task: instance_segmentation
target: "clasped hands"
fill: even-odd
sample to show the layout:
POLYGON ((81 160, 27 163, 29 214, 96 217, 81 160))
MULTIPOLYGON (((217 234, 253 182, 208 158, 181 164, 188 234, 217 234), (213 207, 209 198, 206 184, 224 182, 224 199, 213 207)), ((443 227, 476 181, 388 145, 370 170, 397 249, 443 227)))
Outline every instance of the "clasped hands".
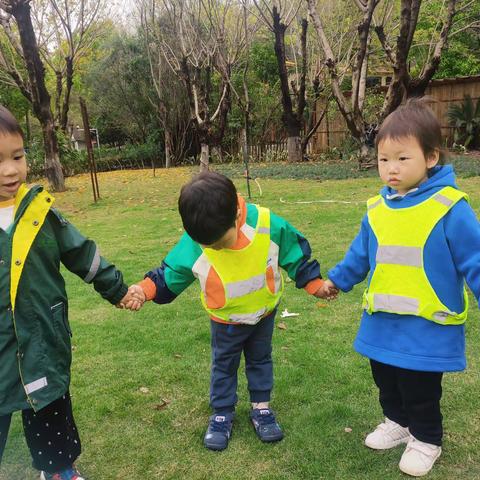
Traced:
POLYGON ((324 299, 329 300, 333 300, 337 298, 339 291, 339 289, 334 285, 332 281, 327 279, 323 283, 323 284, 314 294, 315 297, 324 299))
POLYGON ((120 301, 117 305, 117 308, 128 309, 133 311, 137 311, 141 309, 146 300, 145 294, 143 290, 139 285, 133 284, 128 289, 127 293, 120 301))

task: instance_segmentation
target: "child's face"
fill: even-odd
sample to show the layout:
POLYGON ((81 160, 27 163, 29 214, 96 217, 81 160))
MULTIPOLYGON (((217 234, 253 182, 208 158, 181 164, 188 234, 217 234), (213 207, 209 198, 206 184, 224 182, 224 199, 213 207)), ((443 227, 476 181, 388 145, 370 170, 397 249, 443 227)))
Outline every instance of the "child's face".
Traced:
POLYGON ((22 136, 18 134, 8 134, 0 134, 0 201, 8 200, 14 197, 22 183, 26 181, 27 167, 22 136))
POLYGON ((237 209, 237 214, 236 218, 235 225, 228 229, 222 237, 218 240, 212 244, 208 245, 202 245, 203 247, 210 248, 215 250, 219 250, 227 248, 233 248, 237 242, 238 236, 237 224, 239 220, 241 215, 241 211, 237 209))
POLYGON ((407 193, 409 190, 418 186, 428 179, 428 170, 436 165, 439 159, 439 152, 437 149, 426 157, 425 156, 422 149, 416 138, 412 136, 394 139, 388 137, 381 141, 378 146, 378 167, 380 177, 385 184, 403 194, 407 193))

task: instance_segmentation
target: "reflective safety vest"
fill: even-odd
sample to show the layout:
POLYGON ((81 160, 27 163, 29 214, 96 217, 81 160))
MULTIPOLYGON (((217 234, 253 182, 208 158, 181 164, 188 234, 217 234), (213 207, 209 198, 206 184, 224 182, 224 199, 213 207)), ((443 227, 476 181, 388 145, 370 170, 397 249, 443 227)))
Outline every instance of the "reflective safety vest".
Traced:
POLYGON ((387 206, 381 194, 367 201, 369 223, 378 241, 378 248, 376 254, 376 266, 363 298, 363 308, 369 313, 381 311, 407 315, 416 315, 443 325, 453 325, 465 323, 468 307, 468 297, 464 287, 464 310, 460 312, 451 311, 441 302, 429 281, 424 269, 424 251, 427 240, 435 226, 461 198, 469 199, 466 194, 452 187, 446 187, 427 200, 408 208, 393 209, 387 206))
POLYGON ((205 297, 205 286, 208 269, 203 268, 204 275, 198 275, 202 289, 201 298, 204 307, 211 316, 225 321, 252 325, 258 323, 264 315, 274 310, 279 303, 283 290, 283 279, 278 266, 278 247, 270 240, 270 210, 258 206, 258 220, 253 238, 247 246, 239 250, 227 249, 216 250, 209 248, 204 248, 203 253, 209 265, 214 268, 224 286, 225 296, 225 303, 223 307, 213 309, 208 307, 205 297), (272 292, 267 283, 267 276, 270 280, 269 285, 275 284, 272 292))

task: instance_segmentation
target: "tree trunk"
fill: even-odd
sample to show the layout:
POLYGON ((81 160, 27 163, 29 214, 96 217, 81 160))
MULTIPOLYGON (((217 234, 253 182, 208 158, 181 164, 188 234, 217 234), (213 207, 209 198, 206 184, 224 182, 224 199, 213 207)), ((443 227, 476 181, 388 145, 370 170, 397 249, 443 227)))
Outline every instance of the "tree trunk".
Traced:
POLYGON ((171 166, 171 134, 169 129, 165 127, 165 168, 170 168, 171 166))
POLYGON ((60 123, 61 128, 64 133, 67 131, 68 117, 70 102, 71 91, 73 86, 73 59, 69 56, 65 57, 66 65, 66 81, 65 94, 62 109, 60 123))
POLYGON ((26 128, 26 143, 27 147, 30 147, 31 139, 31 128, 29 111, 27 108, 25 116, 26 128))
POLYGON ((13 3, 11 6, 11 12, 15 19, 17 24, 22 48, 31 88, 33 112, 38 119, 42 127, 46 159, 45 172, 48 180, 52 187, 56 191, 65 191, 64 178, 59 158, 59 154, 58 145, 54 129, 54 123, 49 94, 45 84, 45 70, 40 57, 39 50, 32 23, 29 0, 22 0, 13 3))
POLYGON ((55 191, 63 191, 65 190, 63 173, 59 159, 59 152, 58 145, 54 129, 53 121, 42 122, 42 129, 45 152, 45 174, 51 185, 55 191))
POLYGON ((287 144, 288 162, 298 162, 302 161, 301 136, 289 136, 287 140, 287 144))
POLYGON ((209 170, 209 145, 204 143, 201 144, 200 166, 200 171, 204 171, 209 170))
POLYGON ((358 160, 359 162, 359 168, 365 170, 372 168, 376 166, 376 160, 374 156, 375 150, 364 143, 362 143, 360 147, 358 160))

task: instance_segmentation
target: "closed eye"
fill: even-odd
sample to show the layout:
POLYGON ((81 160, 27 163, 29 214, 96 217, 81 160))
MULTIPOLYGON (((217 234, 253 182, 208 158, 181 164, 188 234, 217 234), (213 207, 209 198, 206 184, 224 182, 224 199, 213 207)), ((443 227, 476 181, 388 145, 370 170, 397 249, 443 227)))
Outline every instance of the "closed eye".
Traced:
POLYGON ((379 158, 378 161, 380 162, 384 162, 389 161, 385 158, 379 158))

